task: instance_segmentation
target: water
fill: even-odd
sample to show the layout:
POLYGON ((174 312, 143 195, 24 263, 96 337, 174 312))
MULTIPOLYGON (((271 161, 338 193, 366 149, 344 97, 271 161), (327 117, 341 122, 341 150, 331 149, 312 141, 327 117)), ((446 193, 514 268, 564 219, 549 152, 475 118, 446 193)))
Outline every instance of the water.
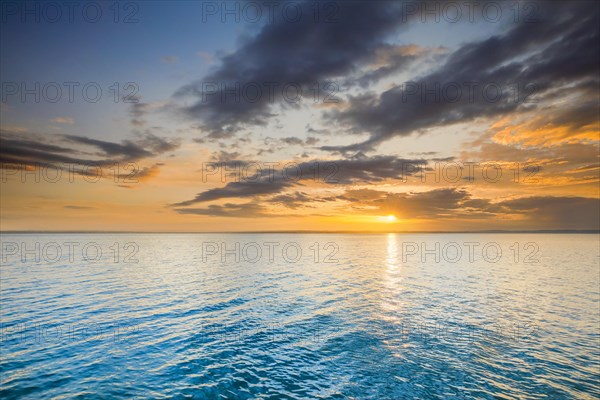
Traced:
POLYGON ((600 394, 600 292, 599 237, 594 234, 388 234, 376 235, 314 234, 2 234, 0 398, 128 398, 268 399, 345 398, 370 399, 481 398, 597 398, 600 394))

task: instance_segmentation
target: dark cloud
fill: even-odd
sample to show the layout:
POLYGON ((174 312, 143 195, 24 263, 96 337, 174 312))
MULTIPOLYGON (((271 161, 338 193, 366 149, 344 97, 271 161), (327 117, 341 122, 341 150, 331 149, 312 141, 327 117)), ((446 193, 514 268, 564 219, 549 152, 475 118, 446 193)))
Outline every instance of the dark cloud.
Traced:
POLYGON ((291 209, 296 209, 307 206, 311 203, 318 200, 318 199, 311 197, 307 194, 302 192, 296 192, 289 194, 285 194, 276 196, 270 199, 270 202, 277 204, 279 204, 291 209))
POLYGON ((153 156, 152 152, 146 149, 139 144, 126 140, 125 140, 120 143, 109 142, 85 137, 70 135, 65 135, 65 138, 74 143, 85 144, 100 149, 102 152, 97 154, 109 157, 116 157, 120 158, 124 161, 130 161, 153 156))
POLYGON ((302 139, 295 137, 287 137, 282 139, 281 138, 282 143, 292 146, 297 145, 304 145, 304 141, 302 139))
POLYGON ((235 163, 242 156, 240 152, 229 152, 222 150, 223 151, 216 152, 212 154, 211 159, 212 162, 220 162, 228 164, 231 163, 235 163))
POLYGON ((173 207, 180 207, 189 206, 198 203, 206 202, 228 198, 226 199, 234 198, 238 199, 245 198, 250 198, 278 193, 285 189, 294 185, 294 182, 280 178, 271 180, 267 176, 255 182, 245 181, 233 182, 229 182, 225 187, 212 189, 199 193, 194 199, 174 204, 173 207))
MULTIPOLYGON (((274 112, 271 105, 281 100, 282 87, 287 84, 296 84, 307 91, 316 84, 324 85, 329 80, 347 75, 360 63, 372 60, 378 49, 384 47, 384 39, 401 25, 402 3, 394 1, 376 1, 370 2, 350 1, 346 2, 335 2, 337 9, 335 22, 316 21, 312 18, 302 18, 296 23, 291 23, 280 16, 272 23, 266 24, 256 36, 248 39, 234 52, 222 58, 220 67, 200 81, 184 86, 175 93, 176 97, 190 95, 199 100, 182 111, 189 116, 200 119, 211 137, 231 137, 241 125, 265 125, 268 119, 274 112), (248 83, 255 83, 263 88, 264 95, 255 101, 234 101, 230 95, 228 101, 223 101, 221 94, 225 95, 221 88, 216 89, 216 94, 201 98, 208 88, 202 84, 213 83, 232 89, 237 82, 242 86, 248 83), (278 84, 274 98, 269 98, 266 83, 278 84)), ((314 3, 307 1, 297 3, 306 17, 314 12, 314 3)))
POLYGON ((111 163, 111 160, 105 159, 95 159, 91 162, 89 158, 82 158, 88 156, 80 151, 75 151, 71 148, 51 144, 47 144, 36 142, 36 139, 31 139, 10 134, 5 131, 0 131, 0 161, 6 166, 14 165, 16 169, 22 166, 48 166, 54 163, 79 164, 92 165, 107 165, 111 163))
MULTIPOLYGON (((404 136, 433 127, 472 121, 477 118, 498 116, 518 110, 535 108, 536 104, 525 104, 525 94, 536 93, 529 100, 542 96, 565 85, 565 93, 572 93, 570 85, 578 80, 586 80, 597 88, 599 81, 597 73, 600 59, 598 50, 599 36, 598 30, 599 4, 587 2, 551 3, 541 2, 538 21, 534 23, 522 22, 506 32, 481 41, 467 44, 455 51, 439 69, 415 81, 396 86, 382 93, 365 93, 351 98, 349 107, 328 112, 327 117, 330 121, 344 125, 349 133, 360 134, 368 133, 370 137, 367 141, 349 146, 335 146, 323 149, 333 151, 347 151, 370 150, 376 145, 394 136, 404 136), (497 85, 503 92, 497 99, 494 91, 487 92, 482 89, 489 84, 497 85), (520 98, 515 99, 515 85, 519 85, 520 98), (465 84, 470 82, 477 85, 471 92, 465 84), (424 94, 433 89, 438 95, 424 94), (462 94, 457 96, 458 90, 454 84, 458 84, 462 94), (451 90, 444 94, 444 88, 451 90)), ((585 121, 597 121, 597 114, 593 114, 593 109, 583 104, 581 113, 572 113, 568 121, 578 121, 577 115, 585 117, 585 121)))
MULTIPOLYGON (((358 154, 350 158, 337 160, 316 160, 287 165, 283 168, 274 167, 269 170, 257 170, 245 179, 234 172, 246 165, 250 165, 250 161, 230 161, 218 166, 233 171, 237 177, 237 181, 227 183, 224 187, 211 189, 200 193, 193 199, 172 205, 178 207, 189 206, 193 204, 229 198, 251 198, 277 194, 295 186, 301 185, 305 182, 310 181, 331 184, 370 183, 382 182, 388 179, 402 179, 407 176, 413 175, 422 171, 427 162, 423 160, 400 159, 394 156, 378 156, 368 157, 363 154, 358 154)), ((230 180, 236 178, 230 176, 230 180)))
POLYGON ((533 196, 500 202, 498 205, 502 207, 506 213, 517 213, 530 220, 531 223, 547 229, 573 229, 600 230, 600 199, 595 198, 577 197, 562 197, 540 196, 533 196))
POLYGON ((146 124, 146 122, 143 118, 149 113, 150 105, 147 103, 140 102, 140 96, 131 96, 131 98, 123 100, 130 102, 129 110, 129 114, 131 117, 131 121, 132 125, 140 127, 146 124))
POLYGON ((442 189, 437 189, 425 192, 416 193, 398 194, 390 193, 384 198, 377 199, 373 200, 372 205, 377 205, 379 210, 386 214, 390 213, 402 215, 405 218, 422 218, 426 219, 443 217, 462 208, 465 202, 471 199, 471 195, 465 189, 447 188, 442 189))
POLYGON ((424 49, 414 45, 408 45, 402 46, 385 44, 375 50, 375 60, 367 71, 358 77, 354 77, 344 82, 344 86, 350 86, 357 85, 363 87, 367 87, 395 73, 406 69, 418 60, 422 59, 426 56, 435 54, 437 49, 424 49))
MULTIPOLYGON (((4 129, 0 133, 0 161, 5 167, 19 169, 29 166, 34 167, 45 166, 64 169, 69 168, 68 165, 81 166, 111 166, 117 163, 134 163, 141 160, 155 157, 179 147, 179 139, 168 140, 152 135, 141 135, 137 141, 127 140, 117 143, 71 135, 43 135, 31 133, 17 133, 4 129)), ((142 179, 156 174, 159 164, 150 167, 146 167, 137 172, 136 177, 142 179)), ((73 172, 85 175, 94 175, 97 171, 91 171, 84 168, 72 168, 73 172)))
POLYGON ((483 198, 475 198, 465 189, 445 188, 422 192, 408 193, 393 193, 368 189, 346 191, 343 195, 337 197, 338 200, 350 202, 357 212, 378 215, 393 214, 405 219, 439 220, 443 219, 454 220, 482 219, 488 224, 494 224, 499 220, 508 221, 512 228, 525 226, 529 229, 565 229, 600 230, 600 199, 583 197, 549 196, 530 196, 496 202, 483 198))
MULTIPOLYGON (((381 93, 363 93, 350 98, 349 106, 326 113, 327 120, 345 126, 347 132, 371 136, 367 141, 348 146, 327 146, 322 150, 342 152, 366 150, 394 136, 405 136, 428 128, 501 115, 520 109, 536 109, 535 104, 524 104, 524 95, 533 93, 541 97, 558 86, 586 78, 595 89, 598 84, 598 4, 587 2, 537 2, 535 22, 522 18, 507 31, 478 42, 467 43, 452 53, 438 69, 424 76, 417 77, 409 85, 399 85, 381 93), (410 94, 414 87, 427 91, 439 85, 437 92, 443 95, 448 84, 459 84, 463 93, 458 100, 426 100, 424 105, 420 96, 410 94), (503 92, 496 100, 494 86, 491 93, 482 89, 488 84, 499 85, 503 92), (515 101, 513 86, 520 83, 534 86, 520 88, 521 97, 515 101), (478 86, 473 93, 465 83, 478 86)), ((337 9, 335 22, 329 24, 303 17, 297 24, 281 19, 264 25, 257 35, 245 39, 236 51, 223 57, 219 67, 201 80, 184 86, 176 92, 175 97, 191 96, 194 102, 183 109, 184 114, 201 121, 200 125, 210 139, 231 138, 243 126, 264 126, 276 111, 272 105, 282 101, 281 90, 274 90, 274 97, 266 95, 251 101, 246 97, 236 100, 226 91, 236 85, 257 84, 265 95, 268 91, 264 84, 284 85, 291 83, 308 90, 312 84, 338 79, 351 85, 366 86, 401 69, 434 49, 423 49, 413 45, 391 44, 385 41, 391 34, 407 26, 417 15, 402 15, 407 10, 401 1, 384 1, 362 2, 335 2, 337 9)), ((309 1, 299 3, 304 15, 310 15, 314 5, 309 1)), ((587 108, 586 121, 593 117, 593 108, 587 108)), ((574 115, 569 121, 582 121, 574 115)), ((421 7, 427 7, 427 2, 419 2, 421 7)))
POLYGON ((319 138, 309 136, 306 140, 305 143, 307 146, 313 146, 317 144, 320 140, 319 138))
POLYGON ((182 141, 178 138, 174 138, 168 139, 160 137, 150 133, 140 134, 140 139, 136 141, 136 145, 141 146, 150 150, 155 154, 160 154, 168 152, 173 151, 180 147, 182 141))
POLYGON ((64 207, 65 209, 80 210, 91 210, 95 208, 93 207, 85 206, 71 205, 65 205, 64 207))
POLYGON ((218 217, 235 217, 242 218, 265 217, 269 217, 273 215, 266 213, 264 207, 254 203, 247 203, 239 204, 227 203, 223 205, 210 205, 205 208, 186 208, 174 209, 177 213, 181 214, 200 215, 218 217))
MULTIPOLYGON (((329 175, 329 182, 342 184, 359 183, 374 183, 381 182, 388 179, 403 179, 408 176, 416 174, 424 169, 428 161, 421 159, 408 159, 398 158, 394 156, 367 156, 361 153, 345 159, 336 160, 332 162, 320 162, 327 170, 322 172, 329 175)), ((308 168, 311 163, 305 163, 308 168)))
MULTIPOLYGON (((344 208, 352 210, 355 214, 384 215, 393 214, 402 219, 476 221, 485 223, 487 227, 493 226, 514 229, 557 229, 600 230, 600 199, 581 197, 533 196, 495 202, 484 198, 475 198, 466 189, 445 188, 421 192, 395 193, 369 189, 347 190, 343 195, 326 198, 315 198, 299 191, 275 196, 267 201, 271 204, 278 204, 293 210, 310 206, 315 202, 330 202, 341 201, 350 203, 344 208)), ((184 214, 227 217, 280 217, 286 215, 273 212, 261 204, 253 201, 241 204, 227 203, 223 205, 209 205, 204 208, 175 208, 176 213, 184 214)))

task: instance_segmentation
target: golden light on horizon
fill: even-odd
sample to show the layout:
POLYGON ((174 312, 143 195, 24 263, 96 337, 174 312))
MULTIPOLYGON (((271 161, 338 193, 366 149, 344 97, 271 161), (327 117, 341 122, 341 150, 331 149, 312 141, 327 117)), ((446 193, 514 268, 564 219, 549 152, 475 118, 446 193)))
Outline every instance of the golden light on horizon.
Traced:
POLYGON ((386 216, 382 216, 378 217, 378 220, 382 222, 391 223, 397 222, 398 220, 398 219, 395 215, 391 214, 390 214, 386 216))

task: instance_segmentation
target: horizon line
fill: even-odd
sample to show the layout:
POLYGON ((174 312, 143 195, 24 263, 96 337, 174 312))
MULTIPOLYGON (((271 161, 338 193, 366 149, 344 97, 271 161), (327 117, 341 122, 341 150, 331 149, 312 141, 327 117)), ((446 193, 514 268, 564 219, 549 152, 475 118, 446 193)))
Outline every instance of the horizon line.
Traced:
POLYGON ((466 230, 460 231, 446 230, 439 230, 425 231, 421 230, 405 231, 396 230, 392 231, 341 230, 278 230, 248 231, 138 231, 116 230, 0 230, 0 234, 60 234, 74 233, 117 234, 122 234, 126 233, 131 234, 305 234, 309 233, 322 234, 428 234, 450 234, 473 233, 541 233, 556 234, 561 233, 584 234, 600 234, 600 229, 548 229, 546 230, 466 230))

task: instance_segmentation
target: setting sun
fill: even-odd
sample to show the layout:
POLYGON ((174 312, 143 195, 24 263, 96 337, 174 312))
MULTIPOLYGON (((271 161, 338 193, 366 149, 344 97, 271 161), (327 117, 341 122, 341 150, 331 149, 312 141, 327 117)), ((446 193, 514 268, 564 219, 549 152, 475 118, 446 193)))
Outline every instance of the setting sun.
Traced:
POLYGON ((391 223, 399 221, 398 220, 398 219, 395 215, 389 214, 391 215, 377 217, 379 218, 377 219, 383 222, 391 223))

